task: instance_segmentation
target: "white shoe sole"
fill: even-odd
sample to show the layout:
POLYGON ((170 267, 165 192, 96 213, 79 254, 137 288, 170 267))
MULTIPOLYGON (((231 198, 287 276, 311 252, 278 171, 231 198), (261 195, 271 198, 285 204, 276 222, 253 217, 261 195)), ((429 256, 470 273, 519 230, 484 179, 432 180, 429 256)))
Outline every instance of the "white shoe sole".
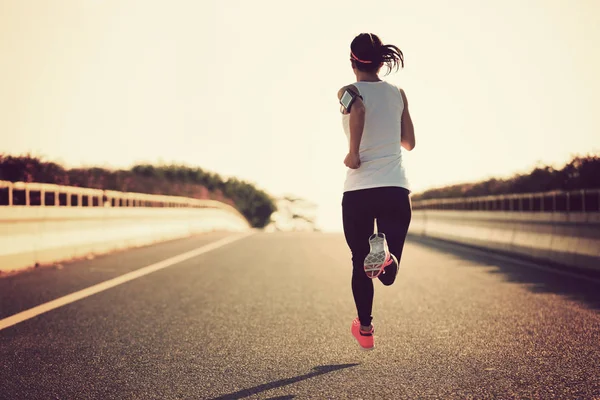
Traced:
POLYGON ((364 268, 365 272, 369 278, 373 279, 377 277, 382 273, 385 264, 390 257, 390 255, 385 236, 386 235, 382 233, 373 234, 369 239, 370 249, 369 254, 365 257, 364 264, 364 268))

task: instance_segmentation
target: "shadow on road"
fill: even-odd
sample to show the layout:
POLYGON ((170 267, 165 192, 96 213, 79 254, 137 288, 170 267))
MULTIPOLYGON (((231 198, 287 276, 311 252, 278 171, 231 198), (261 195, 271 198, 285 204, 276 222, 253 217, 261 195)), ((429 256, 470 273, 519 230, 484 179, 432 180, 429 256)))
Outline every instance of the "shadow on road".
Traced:
MULTIPOLYGON (((347 368, 353 367, 360 364, 342 364, 340 365, 332 365, 318 366, 313 368, 313 371, 306 374, 291 378, 284 379, 260 385, 250 388, 241 390, 237 392, 228 394, 213 399, 211 400, 241 399, 258 393, 288 385, 304 380, 328 373, 347 368)), ((279 399, 278 400, 294 399, 293 394, 288 396, 284 396, 271 398, 271 400, 279 399)))
POLYGON ((577 274, 583 274, 584 278, 578 278, 559 273, 552 272, 552 270, 567 272, 575 271, 566 267, 546 266, 541 262, 537 262, 541 269, 502 259, 490 257, 485 254, 486 250, 474 249, 468 246, 435 239, 426 238, 409 235, 409 241, 426 247, 431 250, 475 263, 475 266, 496 267, 490 273, 499 274, 509 281, 527 284, 529 291, 540 293, 554 293, 586 305, 594 310, 600 310, 600 286, 597 282, 600 277, 594 272, 577 270, 577 274), (586 275, 595 280, 586 279, 586 275))

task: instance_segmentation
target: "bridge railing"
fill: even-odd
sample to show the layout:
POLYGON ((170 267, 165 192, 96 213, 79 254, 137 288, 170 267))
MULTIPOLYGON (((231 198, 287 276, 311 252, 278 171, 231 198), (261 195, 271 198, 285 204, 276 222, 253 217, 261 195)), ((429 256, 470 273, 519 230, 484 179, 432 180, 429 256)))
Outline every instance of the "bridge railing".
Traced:
POLYGON ((190 198, 177 196, 157 195, 86 188, 43 183, 0 181, 0 206, 28 206, 79 207, 152 207, 221 208, 234 209, 230 205, 215 200, 190 198))
POLYGON ((67 260, 71 260, 89 255, 103 254, 116 250, 146 245, 212 231, 244 232, 251 228, 248 220, 234 207, 218 200, 144 194, 76 187, 51 184, 0 181, 0 272, 17 270, 38 265, 45 265, 67 260))
POLYGON ((412 200, 413 210, 441 210, 482 211, 537 212, 600 212, 600 189, 585 189, 572 191, 555 191, 532 193, 511 194, 473 197, 433 199, 412 200))

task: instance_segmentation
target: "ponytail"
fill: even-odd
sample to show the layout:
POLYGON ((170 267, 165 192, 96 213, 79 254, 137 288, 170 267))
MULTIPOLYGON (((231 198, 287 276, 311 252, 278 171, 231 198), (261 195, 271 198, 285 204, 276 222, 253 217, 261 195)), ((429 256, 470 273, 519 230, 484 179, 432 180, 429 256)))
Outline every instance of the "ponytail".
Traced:
POLYGON ((388 69, 386 75, 390 73, 393 70, 399 71, 398 70, 404 67, 404 59, 402 51, 396 46, 392 45, 382 45, 380 48, 380 56, 381 60, 388 69))

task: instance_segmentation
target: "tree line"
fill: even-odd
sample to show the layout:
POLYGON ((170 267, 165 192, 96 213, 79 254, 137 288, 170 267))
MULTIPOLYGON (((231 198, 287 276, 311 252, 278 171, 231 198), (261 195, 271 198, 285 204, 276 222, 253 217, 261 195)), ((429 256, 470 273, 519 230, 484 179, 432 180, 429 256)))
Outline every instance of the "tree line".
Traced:
POLYGON ((270 222, 271 215, 276 209, 275 201, 269 195, 252 184, 235 178, 224 179, 219 175, 199 168, 182 165, 162 165, 138 164, 129 169, 110 169, 97 167, 75 168, 66 168, 59 164, 29 155, 17 156, 0 154, 0 180, 45 183, 119 191, 182 196, 200 199, 213 199, 232 205, 242 213, 253 227, 262 228, 270 222))
POLYGON ((600 188, 600 155, 596 154, 581 156, 576 156, 561 169, 556 169, 550 166, 538 166, 528 173, 515 175, 506 179, 490 179, 475 183, 466 183, 431 189, 412 196, 414 200, 447 198, 468 197, 505 194, 542 192, 558 190, 566 191, 584 189, 591 189, 600 188))

